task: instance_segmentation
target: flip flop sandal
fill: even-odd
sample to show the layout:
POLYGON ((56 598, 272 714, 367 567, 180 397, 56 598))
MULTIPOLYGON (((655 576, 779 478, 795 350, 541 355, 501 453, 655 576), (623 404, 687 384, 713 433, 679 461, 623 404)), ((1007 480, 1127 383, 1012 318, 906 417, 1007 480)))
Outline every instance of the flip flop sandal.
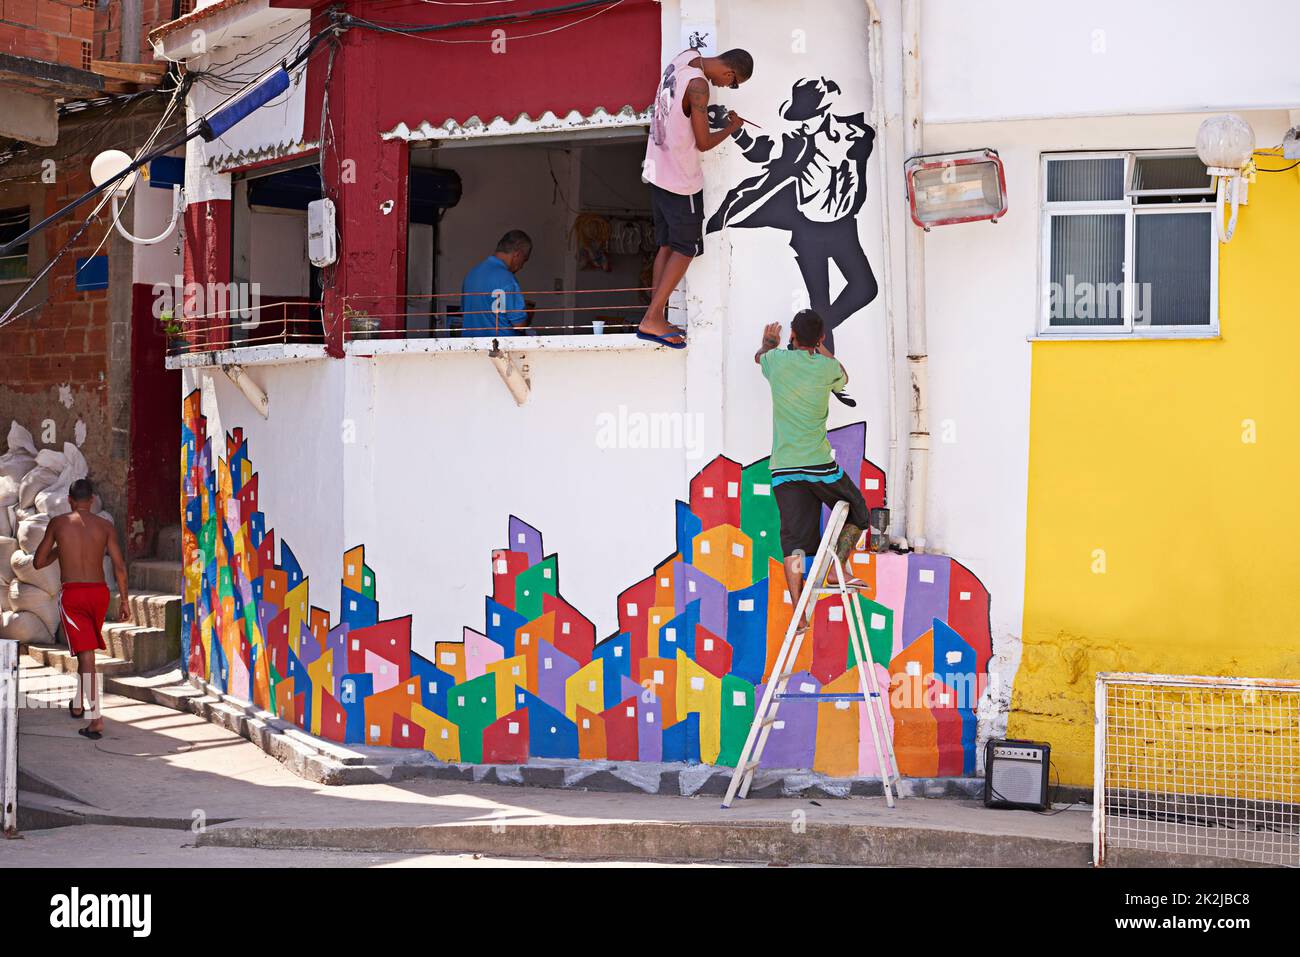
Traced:
POLYGON ((103 736, 102 732, 95 731, 91 731, 86 728, 82 728, 78 730, 78 734, 92 740, 100 740, 103 736))
POLYGON ((85 712, 84 708, 79 711, 74 710, 74 703, 70 699, 69 704, 69 714, 73 719, 78 720, 83 719, 85 712))
POLYGON ((639 330, 636 333, 636 337, 640 339, 657 343, 672 349, 685 349, 687 344, 681 333, 671 333, 661 336, 643 332, 639 330), (681 338, 682 342, 676 342, 668 341, 673 338, 681 338))

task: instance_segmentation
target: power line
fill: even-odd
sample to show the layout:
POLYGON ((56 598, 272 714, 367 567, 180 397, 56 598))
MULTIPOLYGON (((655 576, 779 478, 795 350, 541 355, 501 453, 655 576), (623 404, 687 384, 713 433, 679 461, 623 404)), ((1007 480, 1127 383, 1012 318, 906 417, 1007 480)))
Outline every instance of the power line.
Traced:
MULTIPOLYGON (((36 305, 16 314, 19 304, 76 242, 112 197, 112 189, 118 182, 155 158, 165 155, 199 135, 210 141, 282 92, 290 81, 290 72, 302 69, 321 39, 336 32, 336 27, 330 27, 313 37, 291 60, 274 65, 189 125, 183 134, 151 152, 145 151, 120 172, 54 213, 19 236, 0 247, 0 256, 22 245, 53 222, 98 195, 100 199, 91 213, 59 251, 27 285, 0 318, 0 328, 40 307, 36 305)), ((188 76, 175 89, 173 102, 187 95, 192 81, 188 76)), ((149 140, 154 142, 162 127, 161 123, 149 140)))
POLYGON ((419 24, 382 24, 348 15, 341 18, 345 23, 367 29, 445 44, 489 44, 498 42, 496 38, 482 39, 439 39, 425 34, 496 23, 517 22, 604 7, 589 16, 549 29, 530 34, 513 35, 507 38, 513 40, 534 38, 554 34, 589 21, 623 4, 626 0, 586 0, 582 2, 540 10, 503 14, 442 24, 427 25, 419 24))

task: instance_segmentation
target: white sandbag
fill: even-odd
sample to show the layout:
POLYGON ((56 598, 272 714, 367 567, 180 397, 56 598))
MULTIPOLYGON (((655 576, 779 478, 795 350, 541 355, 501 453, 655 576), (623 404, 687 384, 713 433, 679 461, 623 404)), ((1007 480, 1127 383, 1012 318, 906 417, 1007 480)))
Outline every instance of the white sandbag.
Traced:
POLYGON ((40 512, 51 515, 63 514, 72 510, 67 497, 72 482, 85 478, 88 473, 88 465, 80 450, 72 443, 65 443, 63 454, 66 464, 56 479, 34 498, 35 505, 40 512))
POLYGON ((60 472, 48 467, 38 466, 26 474, 23 478, 19 488, 18 508, 29 509, 34 508, 36 496, 47 488, 58 479, 60 472))
POLYGON ((67 466, 68 461, 65 453, 54 449, 42 449, 36 453, 36 466, 52 469, 57 473, 61 472, 67 466))
POLYGON ((11 537, 0 537, 0 583, 7 587, 14 577, 11 561, 13 555, 19 554, 17 540, 11 537))
POLYGON ((37 452, 33 438, 30 432, 16 421, 12 420, 7 441, 8 450, 4 455, 0 455, 0 475, 18 482, 28 472, 34 467, 37 452))
POLYGON ((6 507, 0 507, 0 538, 9 537, 13 537, 16 530, 13 519, 12 510, 6 507))
POLYGON ((24 583, 40 588, 52 597, 57 598, 61 587, 61 580, 59 572, 59 563, 55 561, 41 569, 36 569, 34 555, 21 551, 15 551, 11 557, 10 563, 14 578, 24 583))
POLYGON ((54 486, 37 494, 34 504, 36 511, 51 517, 68 513, 72 510, 68 496, 68 488, 54 486))
POLYGON ((48 630, 39 616, 26 611, 5 611, 0 614, 0 638, 30 643, 51 643, 54 639, 53 631, 48 630))
POLYGON ((16 579, 9 584, 9 596, 11 608, 17 611, 26 611, 35 614, 42 622, 51 636, 56 631, 59 623, 60 615, 58 600, 35 585, 30 585, 16 579))
POLYGON ((19 479, 8 477, 10 476, 0 475, 0 507, 15 505, 18 501, 19 479))
POLYGON ((20 521, 17 530, 17 539, 20 547, 23 551, 35 554, 44 536, 49 520, 49 516, 38 514, 20 521))

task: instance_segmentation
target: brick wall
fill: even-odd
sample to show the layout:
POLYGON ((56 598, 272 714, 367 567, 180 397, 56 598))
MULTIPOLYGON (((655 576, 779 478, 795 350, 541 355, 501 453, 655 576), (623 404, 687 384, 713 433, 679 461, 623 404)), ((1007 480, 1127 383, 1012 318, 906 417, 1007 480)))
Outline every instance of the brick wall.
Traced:
POLYGON ((89 69, 95 25, 96 10, 94 4, 79 0, 0 0, 0 52, 23 57, 42 60, 78 69, 89 69))
MULTIPOLYGON (((132 246, 114 232, 98 252, 110 258, 108 290, 76 290, 76 258, 93 255, 112 223, 108 206, 19 308, 40 305, 35 311, 0 329, 0 436, 13 418, 31 430, 39 444, 60 448, 65 440, 79 444, 107 509, 115 515, 133 556, 151 551, 152 539, 129 534, 137 516, 128 516, 128 490, 133 442, 158 441, 157 437, 131 435, 131 369, 133 337, 152 330, 134 331, 145 318, 134 317, 131 281, 132 246)), ((94 110, 64 118, 59 145, 26 153, 0 167, 0 209, 27 205, 34 223, 90 188, 89 162, 97 150, 82 150, 79 145, 108 119, 106 112, 94 110), (42 181, 45 160, 54 160, 55 182, 42 181)), ((75 232, 94 206, 88 205, 40 233, 29 249, 29 275, 35 275, 75 232)), ((159 117, 160 103, 113 122, 112 145, 131 152, 151 132, 159 117)), ((0 283, 0 312, 11 303, 23 284, 0 283)), ((151 532, 158 520, 146 523, 151 532)))

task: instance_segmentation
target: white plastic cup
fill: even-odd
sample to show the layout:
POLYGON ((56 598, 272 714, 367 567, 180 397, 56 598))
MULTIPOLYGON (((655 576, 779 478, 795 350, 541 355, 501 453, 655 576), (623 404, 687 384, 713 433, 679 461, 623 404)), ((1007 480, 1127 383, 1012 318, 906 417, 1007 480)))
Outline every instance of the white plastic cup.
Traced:
POLYGON ((593 335, 604 335, 605 320, 595 319, 592 322, 593 335))

